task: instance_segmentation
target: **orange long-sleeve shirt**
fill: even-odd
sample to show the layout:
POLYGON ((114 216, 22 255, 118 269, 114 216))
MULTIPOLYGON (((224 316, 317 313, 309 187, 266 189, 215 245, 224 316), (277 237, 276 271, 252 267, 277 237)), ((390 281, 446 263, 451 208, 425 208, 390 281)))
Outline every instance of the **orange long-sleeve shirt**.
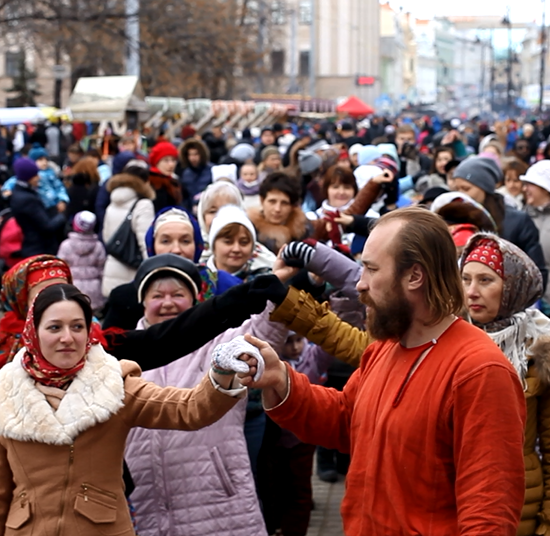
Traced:
POLYGON ((359 369, 355 372, 342 392, 309 384, 306 377, 289 369, 291 387, 289 396, 283 404, 269 411, 269 416, 282 427, 292 431, 303 441, 352 453, 341 510, 346 536, 515 536, 525 493, 523 455, 525 401, 518 375, 495 344, 479 329, 458 319, 438 340, 412 375, 411 370, 419 357, 431 344, 409 349, 393 342, 375 342, 367 348, 359 369))

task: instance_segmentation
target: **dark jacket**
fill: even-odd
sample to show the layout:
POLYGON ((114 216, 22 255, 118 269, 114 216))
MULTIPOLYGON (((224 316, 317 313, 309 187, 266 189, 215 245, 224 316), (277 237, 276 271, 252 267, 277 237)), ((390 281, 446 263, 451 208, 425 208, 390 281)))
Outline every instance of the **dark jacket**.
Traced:
POLYGON ((79 212, 85 210, 95 213, 96 209, 96 203, 99 187, 97 184, 92 185, 90 178, 87 174, 80 173, 72 176, 72 184, 67 190, 70 200, 67 209, 66 214, 69 219, 79 212))
POLYGON ((182 195, 180 182, 175 177, 172 181, 173 188, 172 193, 165 185, 159 186, 156 180, 157 177, 165 181, 167 176, 155 171, 153 167, 150 169, 149 180, 155 192, 156 196, 153 202, 154 206, 155 214, 166 207, 177 206, 182 206, 181 199, 177 199, 176 195, 181 198, 182 195))
POLYGON ((110 194, 107 189, 107 185, 110 179, 109 179, 100 186, 97 192, 95 203, 95 212, 97 219, 97 227, 99 239, 102 240, 103 223, 104 221, 106 210, 110 203, 110 194))
POLYGON ((40 254, 49 254, 56 255, 59 246, 58 239, 58 231, 65 225, 65 216, 61 213, 50 218, 37 192, 27 185, 16 183, 11 196, 10 205, 13 214, 23 233, 23 243, 21 251, 22 258, 40 254))
POLYGON ((502 238, 511 242, 523 250, 535 263, 542 273, 544 289, 546 286, 548 276, 538 230, 534 223, 527 213, 519 211, 512 207, 505 205, 505 214, 501 236, 502 238))
POLYGON ((179 147, 180 160, 183 169, 180 176, 180 182, 182 187, 183 199, 183 204, 186 209, 191 210, 194 204, 196 204, 195 197, 206 189, 206 188, 212 181, 212 176, 211 169, 213 166, 209 161, 210 155, 206 144, 200 140, 190 139, 179 147), (201 159, 200 163, 198 167, 192 167, 189 162, 187 157, 189 149, 195 149, 199 152, 201 159))
POLYGON ((216 138, 211 132, 207 132, 202 137, 203 141, 207 146, 209 150, 210 154, 210 159, 213 164, 218 164, 220 159, 228 153, 224 139, 216 138))

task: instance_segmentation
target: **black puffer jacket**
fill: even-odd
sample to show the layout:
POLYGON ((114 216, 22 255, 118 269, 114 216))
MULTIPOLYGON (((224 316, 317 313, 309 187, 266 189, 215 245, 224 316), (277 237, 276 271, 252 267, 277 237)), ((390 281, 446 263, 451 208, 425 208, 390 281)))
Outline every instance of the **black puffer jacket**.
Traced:
POLYGON ((10 208, 23 233, 23 242, 21 253, 22 258, 40 254, 49 254, 56 255, 59 245, 58 241, 59 231, 64 225, 66 220, 64 214, 58 214, 52 217, 49 216, 37 192, 27 185, 17 183, 14 187, 10 201, 10 208))

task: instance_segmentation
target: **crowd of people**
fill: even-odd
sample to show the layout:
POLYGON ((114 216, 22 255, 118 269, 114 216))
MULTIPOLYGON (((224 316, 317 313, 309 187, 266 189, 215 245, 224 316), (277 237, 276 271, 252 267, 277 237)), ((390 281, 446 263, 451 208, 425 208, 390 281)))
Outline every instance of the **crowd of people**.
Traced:
POLYGON ((427 117, 376 118, 360 122, 279 123, 240 132, 215 126, 203 135, 187 124, 173 140, 162 134, 142 147, 143 135, 134 131, 85 151, 75 132, 52 125, 24 126, 2 134, 0 161, 8 169, 1 189, 0 258, 3 264, 0 338, 0 535, 32 533, 212 536, 306 536, 313 507, 312 473, 327 483, 347 479, 342 515, 346 535, 531 535, 550 532, 550 316, 550 145, 550 126, 540 122, 441 121, 427 117))

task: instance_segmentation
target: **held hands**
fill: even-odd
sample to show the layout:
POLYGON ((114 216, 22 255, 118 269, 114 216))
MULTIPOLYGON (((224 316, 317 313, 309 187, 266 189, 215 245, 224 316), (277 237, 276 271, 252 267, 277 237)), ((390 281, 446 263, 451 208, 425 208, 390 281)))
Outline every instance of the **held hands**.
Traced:
POLYGON ((384 170, 384 172, 372 178, 372 181, 378 184, 391 183, 394 179, 394 175, 391 171, 387 170, 384 170))
POLYGON ((288 264, 284 256, 284 252, 288 245, 283 245, 279 251, 277 258, 273 266, 273 274, 277 276, 282 283, 286 283, 288 281, 298 273, 300 270, 293 265, 288 264))
POLYGON ((253 374, 254 381, 258 381, 261 377, 264 370, 264 363, 263 358, 259 350, 253 345, 246 341, 243 336, 239 336, 227 343, 220 344, 213 350, 211 361, 212 368, 214 373, 220 376, 231 376, 236 372, 249 375, 253 374), (252 364, 254 369, 252 374, 252 364))
POLYGON ((241 355, 240 357, 249 367, 248 373, 238 373, 238 378, 243 386, 267 390, 272 388, 281 400, 285 398, 288 386, 287 372, 286 367, 272 347, 268 343, 246 333, 244 339, 258 350, 263 360, 265 368, 260 378, 256 380, 255 373, 255 366, 256 359, 247 355, 241 355))

